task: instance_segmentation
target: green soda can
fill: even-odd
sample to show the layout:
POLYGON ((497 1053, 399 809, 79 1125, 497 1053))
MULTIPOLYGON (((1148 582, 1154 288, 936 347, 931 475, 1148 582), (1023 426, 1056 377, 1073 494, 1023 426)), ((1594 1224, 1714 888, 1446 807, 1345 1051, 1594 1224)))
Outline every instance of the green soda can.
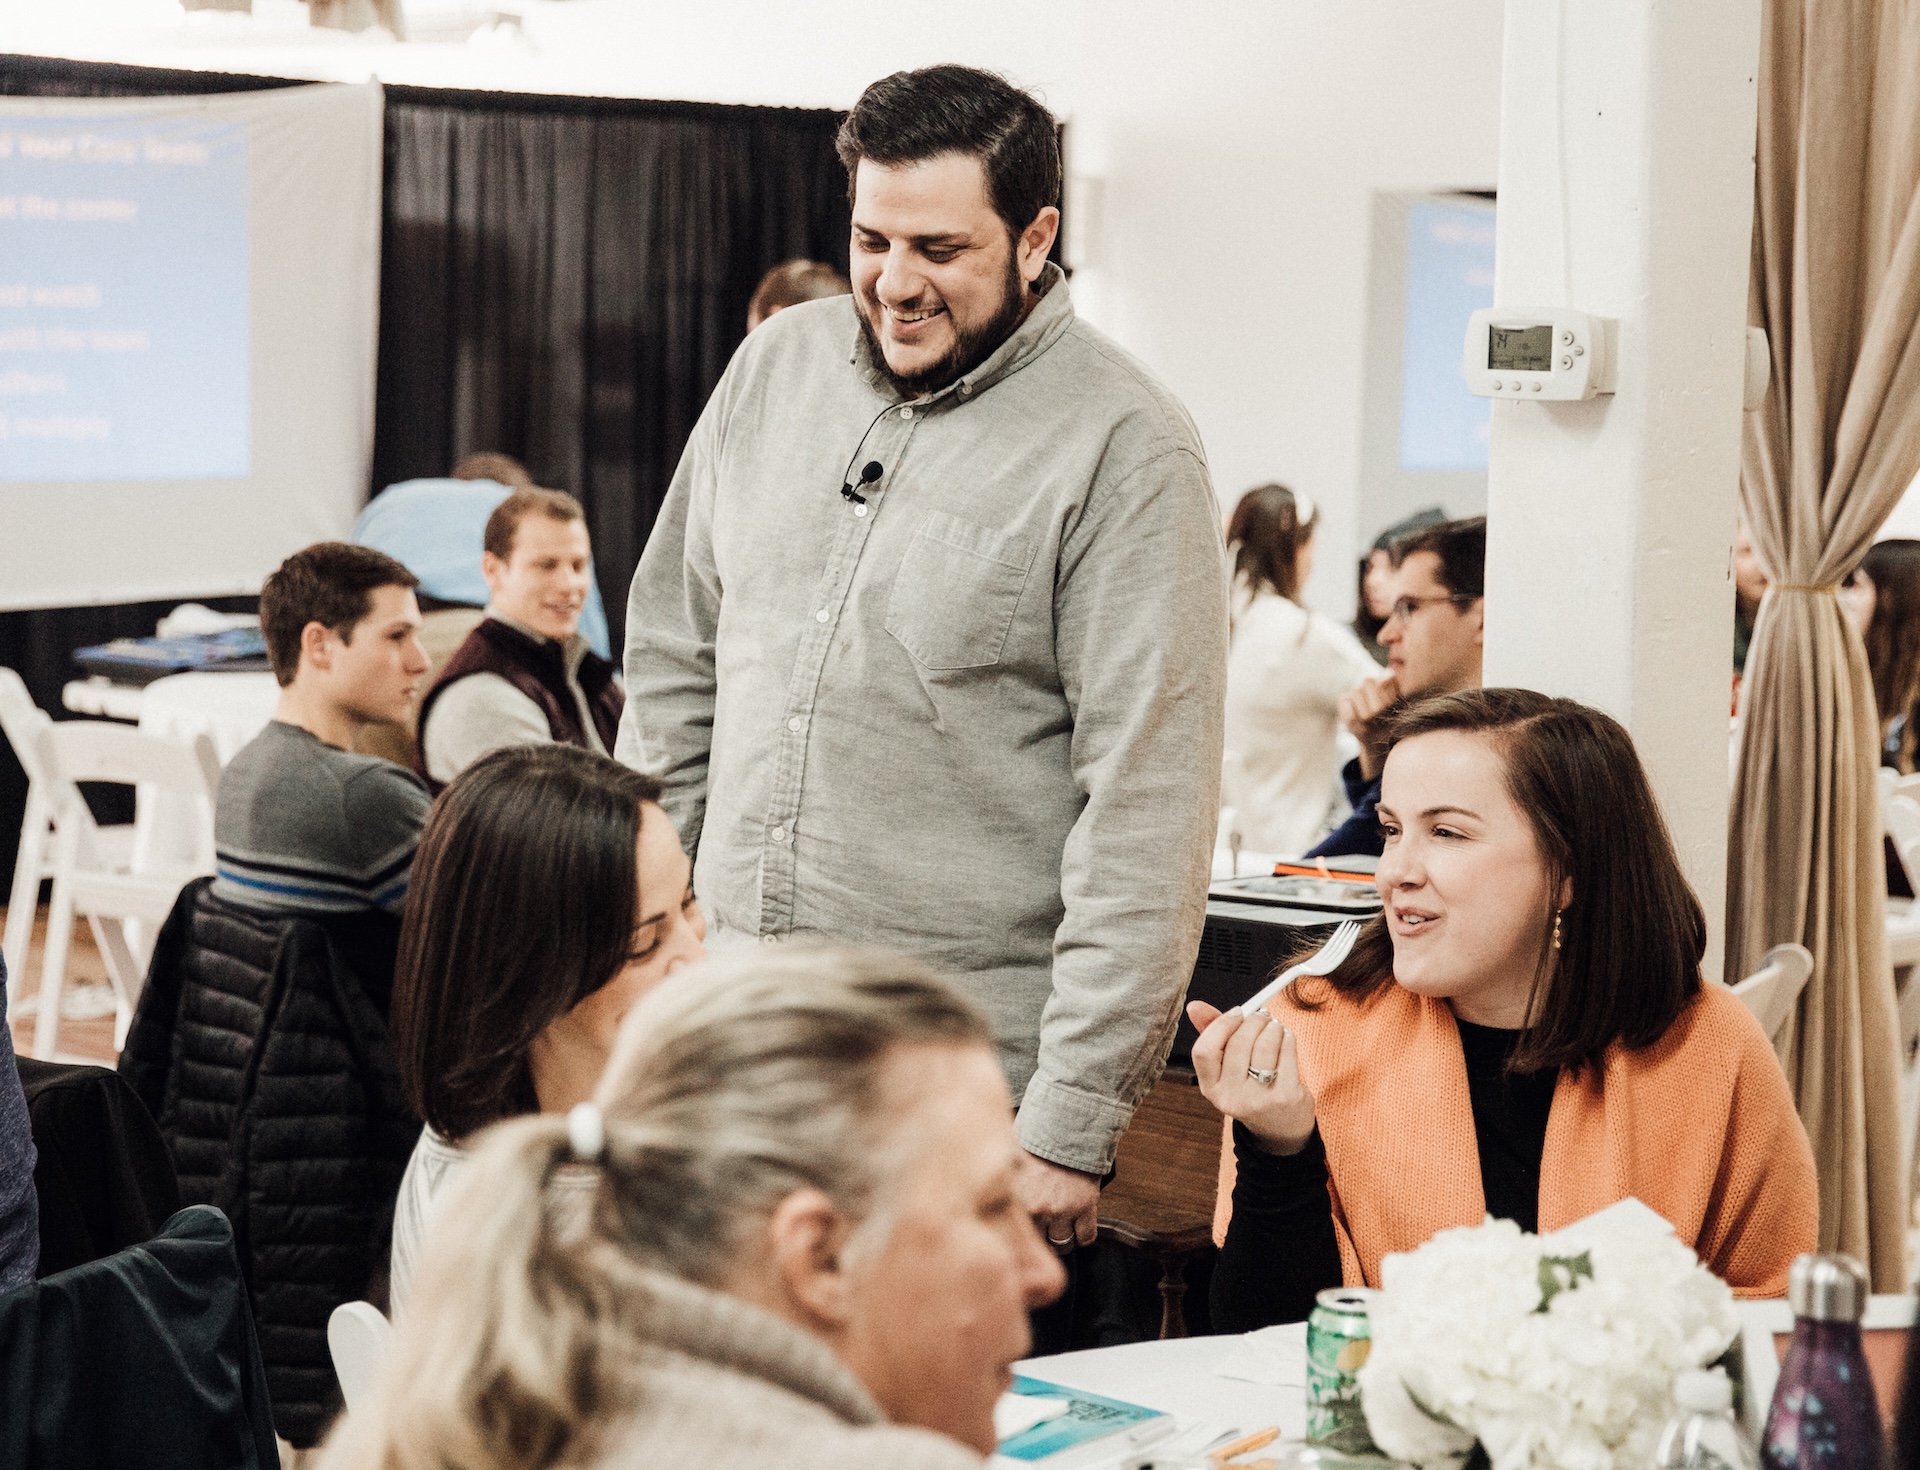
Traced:
POLYGON ((1373 1292, 1363 1288, 1334 1288, 1320 1291, 1306 1327, 1306 1437, 1309 1442, 1347 1455, 1378 1455, 1365 1423, 1357 1374, 1370 1352, 1369 1302, 1373 1292))

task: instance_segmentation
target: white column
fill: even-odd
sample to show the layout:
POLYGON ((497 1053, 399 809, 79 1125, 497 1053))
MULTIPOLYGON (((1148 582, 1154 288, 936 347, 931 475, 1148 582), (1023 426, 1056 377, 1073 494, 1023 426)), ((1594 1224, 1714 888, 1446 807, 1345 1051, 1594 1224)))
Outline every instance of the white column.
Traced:
POLYGON ((1706 974, 1718 976, 1724 913, 1732 611, 1729 559, 1735 526, 1752 200, 1760 0, 1508 0, 1505 11, 1496 283, 1498 306, 1560 305, 1618 319, 1617 392, 1584 402, 1492 404, 1485 681, 1578 698, 1615 714, 1632 732, 1711 928, 1706 974))

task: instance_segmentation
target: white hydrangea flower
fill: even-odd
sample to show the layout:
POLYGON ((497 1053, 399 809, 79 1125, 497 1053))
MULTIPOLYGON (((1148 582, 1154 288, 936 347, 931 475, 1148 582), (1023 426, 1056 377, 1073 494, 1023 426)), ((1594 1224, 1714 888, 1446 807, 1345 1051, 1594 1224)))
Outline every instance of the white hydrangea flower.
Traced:
POLYGON ((1501 1219, 1439 1233, 1416 1251, 1383 1259, 1382 1289, 1370 1306, 1372 1350, 1359 1378, 1368 1425, 1378 1447, 1395 1458, 1423 1466, 1458 1466, 1478 1440, 1496 1470, 1644 1470, 1672 1404, 1671 1387, 1678 1372, 1712 1363, 1724 1353, 1739 1331, 1731 1292, 1661 1225, 1650 1228, 1642 1214, 1601 1216, 1558 1237, 1542 1240, 1501 1219))

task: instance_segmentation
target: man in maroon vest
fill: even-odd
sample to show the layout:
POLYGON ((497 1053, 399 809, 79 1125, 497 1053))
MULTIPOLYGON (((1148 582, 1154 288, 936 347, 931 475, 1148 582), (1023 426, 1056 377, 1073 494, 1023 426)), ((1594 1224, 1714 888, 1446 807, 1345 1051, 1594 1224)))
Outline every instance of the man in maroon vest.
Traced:
POLYGON ((613 749, 624 700, 613 663, 594 654, 577 628, 590 586, 591 548, 580 502, 562 492, 537 488, 515 491, 494 510, 485 529, 482 568, 492 597, 485 616, 444 667, 422 701, 416 767, 436 793, 459 772, 491 750, 509 745, 562 741, 607 754, 613 749))

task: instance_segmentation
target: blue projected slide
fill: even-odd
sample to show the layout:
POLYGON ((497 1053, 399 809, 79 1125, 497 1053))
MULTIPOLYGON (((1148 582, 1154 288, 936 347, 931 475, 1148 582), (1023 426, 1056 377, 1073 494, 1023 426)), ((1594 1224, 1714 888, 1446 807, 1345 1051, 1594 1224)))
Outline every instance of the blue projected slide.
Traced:
POLYGON ((1420 202, 1408 207, 1405 302, 1399 460, 1404 471, 1485 471, 1488 462, 1490 400, 1474 396, 1468 388, 1462 363, 1464 338, 1472 311, 1493 305, 1495 217, 1493 208, 1420 202))
POLYGON ((0 124, 0 481, 245 478, 250 471, 248 131, 244 122, 66 117, 10 119, 0 124))

